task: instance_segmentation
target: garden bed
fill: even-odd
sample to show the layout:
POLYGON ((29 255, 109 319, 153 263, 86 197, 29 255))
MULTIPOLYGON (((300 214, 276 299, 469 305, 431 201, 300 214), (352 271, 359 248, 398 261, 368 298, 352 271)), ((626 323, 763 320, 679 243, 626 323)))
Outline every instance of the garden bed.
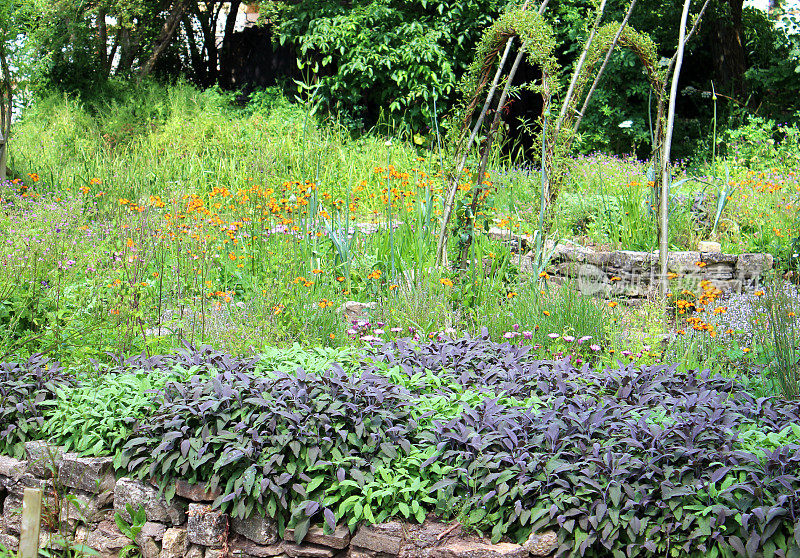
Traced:
MULTIPOLYGON (((203 525, 264 524, 274 520, 274 539, 293 533, 297 542, 316 525, 346 525, 359 538, 358 525, 425 521, 431 514, 468 532, 482 532, 494 542, 526 543, 531 533, 555 532, 558 554, 608 555, 693 554, 788 556, 800 549, 800 411, 796 402, 751 397, 736 381, 705 373, 679 373, 674 366, 595 368, 533 359, 526 346, 493 343, 487 336, 428 342, 398 341, 340 354, 295 351, 258 358, 239 359, 205 348, 176 355, 131 358, 110 368, 74 375, 43 359, 2 366, 2 451, 33 466, 42 461, 31 454, 36 438, 98 460, 94 470, 132 479, 121 484, 153 495, 146 501, 170 500, 147 518, 169 529, 183 524, 183 510, 170 514, 170 506, 190 503, 181 483, 201 485, 204 502, 192 507, 203 525), (163 493, 147 487, 153 478, 163 493)), ((7 460, 5 526, 14 510, 12 494, 25 474, 15 476, 23 465, 7 460)), ((63 467, 79 457, 63 457, 55 485, 70 485, 63 467)), ((310 556, 288 543, 275 555, 310 556)), ((84 493, 105 484, 78 475, 84 493)), ((364 542, 368 557, 383 556, 364 542)), ((122 514, 116 493, 123 489, 116 481, 114 506, 122 514)), ((333 555, 314 546, 313 556, 333 555)))

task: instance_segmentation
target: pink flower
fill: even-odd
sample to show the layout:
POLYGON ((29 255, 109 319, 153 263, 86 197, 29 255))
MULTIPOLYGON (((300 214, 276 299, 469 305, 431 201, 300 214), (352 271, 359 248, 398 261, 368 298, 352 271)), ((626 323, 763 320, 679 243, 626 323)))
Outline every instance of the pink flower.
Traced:
POLYGON ((569 336, 565 335, 563 338, 564 340, 568 342, 572 342, 575 341, 575 337, 573 336, 569 336))
POLYGON ((601 347, 600 346, 596 344, 592 344, 591 346, 590 344, 590 349, 595 352, 600 351, 601 347))
POLYGON ((548 334, 548 337, 555 340, 556 339, 560 338, 560 335, 556 333, 552 333, 548 334))
POLYGON ((525 339, 532 339, 533 335, 533 332, 531 331, 523 331, 522 333, 525 339))

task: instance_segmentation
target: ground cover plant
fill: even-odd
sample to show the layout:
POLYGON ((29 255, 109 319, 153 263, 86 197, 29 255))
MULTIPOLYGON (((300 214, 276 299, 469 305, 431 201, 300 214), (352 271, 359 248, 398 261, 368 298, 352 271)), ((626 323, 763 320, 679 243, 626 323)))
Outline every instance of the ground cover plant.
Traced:
MULTIPOLYGON (((715 556, 756 555, 790 556, 799 549, 800 413, 796 403, 768 397, 753 397, 732 379, 697 371, 678 372, 675 366, 575 366, 564 360, 537 360, 527 346, 493 342, 486 331, 482 336, 418 341, 408 338, 377 345, 342 365, 312 351, 288 349, 284 356, 322 364, 315 370, 274 371, 270 359, 232 357, 205 347, 165 356, 139 357, 82 374, 59 389, 76 397, 55 397, 53 405, 39 405, 29 414, 43 426, 31 434, 60 444, 70 439, 64 421, 82 420, 91 406, 97 421, 112 427, 95 431, 102 443, 80 448, 84 455, 115 455, 115 466, 144 478, 159 477, 165 490, 175 477, 220 487, 222 493, 215 504, 238 516, 267 512, 301 539, 310 524, 376 522, 395 516, 421 521, 431 511, 498 538, 523 541, 531 530, 559 529, 559 552, 592 556, 689 555, 708 553, 715 556), (132 404, 121 389, 109 394, 99 408, 83 394, 101 384, 123 386, 140 378, 145 369, 159 387, 140 404, 133 423, 120 410, 132 404)), ((30 374, 25 367, 4 364, 13 380, 30 374)))

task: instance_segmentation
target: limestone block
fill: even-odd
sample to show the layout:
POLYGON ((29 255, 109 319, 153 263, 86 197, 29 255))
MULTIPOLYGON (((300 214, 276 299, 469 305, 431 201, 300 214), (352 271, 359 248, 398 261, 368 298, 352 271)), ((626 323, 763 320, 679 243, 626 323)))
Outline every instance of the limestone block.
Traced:
POLYGON ((189 504, 188 519, 188 539, 190 543, 197 544, 212 548, 220 548, 226 543, 228 532, 228 515, 213 509, 205 504, 189 504))
POLYGON ((62 457, 58 470, 59 480, 61 484, 68 487, 82 490, 95 494, 113 490, 116 482, 112 467, 112 457, 95 458, 91 457, 82 457, 74 453, 65 453, 62 457))
POLYGON ((147 521, 168 523, 179 525, 183 523, 186 515, 182 504, 174 499, 169 505, 156 488, 144 483, 127 477, 118 479, 114 492, 114 509, 127 521, 132 521, 125 505, 130 504, 133 509, 138 510, 143 504, 145 511, 147 521))

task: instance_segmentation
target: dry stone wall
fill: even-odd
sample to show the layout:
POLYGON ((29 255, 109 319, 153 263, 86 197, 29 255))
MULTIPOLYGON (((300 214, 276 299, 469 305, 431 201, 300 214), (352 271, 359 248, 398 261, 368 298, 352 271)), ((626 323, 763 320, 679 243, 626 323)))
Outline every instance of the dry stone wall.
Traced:
MULTIPOLYGON (((632 298, 645 298, 656 293, 659 279, 659 261, 658 252, 616 251, 602 251, 578 245, 569 241, 561 241, 555 247, 551 241, 545 249, 553 251, 548 273, 555 282, 574 281, 582 293, 606 297, 618 296, 632 298)), ((702 281, 707 280, 724 292, 740 292, 755 289, 763 275, 773 267, 773 256, 766 253, 748 253, 736 255, 717 252, 676 251, 669 253, 668 262, 669 279, 682 288, 694 288, 702 281)), ((525 236, 510 235, 508 231, 493 227, 488 233, 490 237, 499 240, 509 241, 514 249, 530 250, 533 238, 525 236)), ((521 272, 525 274, 534 271, 531 264, 532 252, 528 251, 521 259, 521 272)))
POLYGON ((395 521, 359 527, 352 536, 348 526, 340 525, 330 534, 318 526, 311 527, 300 544, 295 541, 295 533, 288 528, 281 538, 273 518, 254 516, 241 520, 212 508, 211 503, 220 494, 180 480, 173 485, 175 496, 168 503, 153 483, 113 475, 112 458, 85 458, 39 441, 26 443, 26 460, 0 456, 0 544, 11 550, 18 549, 23 491, 26 487, 41 488, 44 494, 40 547, 56 549, 65 546, 60 536, 67 533, 71 544, 82 544, 96 550, 102 558, 117 558, 124 547, 135 544, 144 558, 522 558, 553 555, 558 543, 554 532, 533 534, 524 545, 503 542, 496 544, 464 532, 459 524, 447 524, 430 517, 422 525, 395 521), (134 511, 144 507, 146 520, 136 540, 132 541, 121 532, 114 521, 115 512, 130 523, 129 505, 134 511))

